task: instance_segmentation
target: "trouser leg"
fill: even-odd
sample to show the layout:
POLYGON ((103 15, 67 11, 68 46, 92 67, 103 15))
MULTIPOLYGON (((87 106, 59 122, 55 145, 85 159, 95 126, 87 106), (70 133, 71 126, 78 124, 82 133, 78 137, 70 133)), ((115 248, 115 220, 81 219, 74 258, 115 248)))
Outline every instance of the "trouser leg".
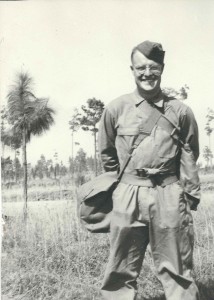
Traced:
POLYGON ((158 187, 154 194, 154 203, 150 208, 150 241, 151 249, 155 265, 157 269, 158 276, 163 286, 167 300, 195 300, 199 299, 199 295, 197 287, 191 275, 193 255, 193 226, 191 213, 189 207, 184 198, 183 191, 182 191, 177 182, 163 188, 158 187))
POLYGON ((137 292, 137 284, 136 280, 140 272, 144 256, 149 239, 148 227, 144 226, 137 227, 135 222, 133 222, 137 208, 136 204, 137 188, 122 184, 120 185, 114 194, 113 201, 114 205, 112 218, 110 235, 111 243, 110 255, 101 291, 105 300, 134 300, 137 292), (116 201, 120 199, 120 204, 116 201))

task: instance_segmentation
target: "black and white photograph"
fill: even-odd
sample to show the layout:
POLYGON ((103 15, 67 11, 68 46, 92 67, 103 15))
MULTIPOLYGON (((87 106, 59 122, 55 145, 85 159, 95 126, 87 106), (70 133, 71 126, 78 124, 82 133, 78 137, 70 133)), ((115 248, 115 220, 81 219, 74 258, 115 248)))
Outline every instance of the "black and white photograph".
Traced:
POLYGON ((214 26, 214 0, 55 0, 29 1, 0 1, 0 79, 1 143, 1 300, 214 300, 214 26))

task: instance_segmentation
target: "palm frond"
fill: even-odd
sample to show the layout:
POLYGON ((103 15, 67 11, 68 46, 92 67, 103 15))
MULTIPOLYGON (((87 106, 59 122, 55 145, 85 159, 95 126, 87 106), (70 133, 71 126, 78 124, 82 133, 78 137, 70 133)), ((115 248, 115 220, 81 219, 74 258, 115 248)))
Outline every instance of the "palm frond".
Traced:
POLYGON ((54 119, 53 115, 55 114, 55 110, 47 106, 48 100, 49 99, 37 99, 35 102, 35 109, 28 124, 27 139, 30 140, 32 134, 33 135, 40 135, 45 131, 49 130, 52 124, 53 125, 54 123, 54 119))
POLYGON ((44 98, 37 99, 32 92, 32 78, 26 73, 17 73, 17 79, 15 83, 11 88, 7 96, 8 100, 8 108, 9 122, 17 132, 23 132, 24 129, 26 132, 27 141, 29 141, 32 135, 40 135, 44 131, 48 130, 54 122, 53 114, 56 112, 52 108, 48 107, 48 99, 44 98))
POLYGON ((22 117, 23 118, 25 114, 26 106, 28 106, 28 103, 34 101, 36 98, 32 92, 32 78, 26 73, 17 73, 17 78, 15 82, 10 88, 10 90, 7 96, 8 100, 8 104, 9 120, 11 123, 16 122, 18 118, 22 117))

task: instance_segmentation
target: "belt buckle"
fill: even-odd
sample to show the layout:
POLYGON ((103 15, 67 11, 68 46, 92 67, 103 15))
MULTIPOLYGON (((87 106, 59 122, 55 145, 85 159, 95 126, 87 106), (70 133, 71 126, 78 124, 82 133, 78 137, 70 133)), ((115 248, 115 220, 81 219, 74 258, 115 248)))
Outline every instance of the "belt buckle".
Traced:
POLYGON ((163 176, 160 174, 156 174, 158 175, 154 175, 153 178, 153 179, 156 184, 156 185, 161 186, 163 186, 164 180, 163 176))
POLYGON ((137 175, 140 177, 145 178, 149 178, 149 176, 148 172, 144 169, 137 169, 137 175))

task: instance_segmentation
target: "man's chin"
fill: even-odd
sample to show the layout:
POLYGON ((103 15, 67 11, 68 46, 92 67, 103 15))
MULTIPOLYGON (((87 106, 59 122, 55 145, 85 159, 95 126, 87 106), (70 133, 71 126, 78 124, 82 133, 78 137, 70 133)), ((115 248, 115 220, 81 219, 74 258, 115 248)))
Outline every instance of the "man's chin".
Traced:
POLYGON ((145 90, 146 91, 151 91, 155 90, 156 86, 156 83, 154 82, 141 82, 139 85, 141 89, 145 90))

